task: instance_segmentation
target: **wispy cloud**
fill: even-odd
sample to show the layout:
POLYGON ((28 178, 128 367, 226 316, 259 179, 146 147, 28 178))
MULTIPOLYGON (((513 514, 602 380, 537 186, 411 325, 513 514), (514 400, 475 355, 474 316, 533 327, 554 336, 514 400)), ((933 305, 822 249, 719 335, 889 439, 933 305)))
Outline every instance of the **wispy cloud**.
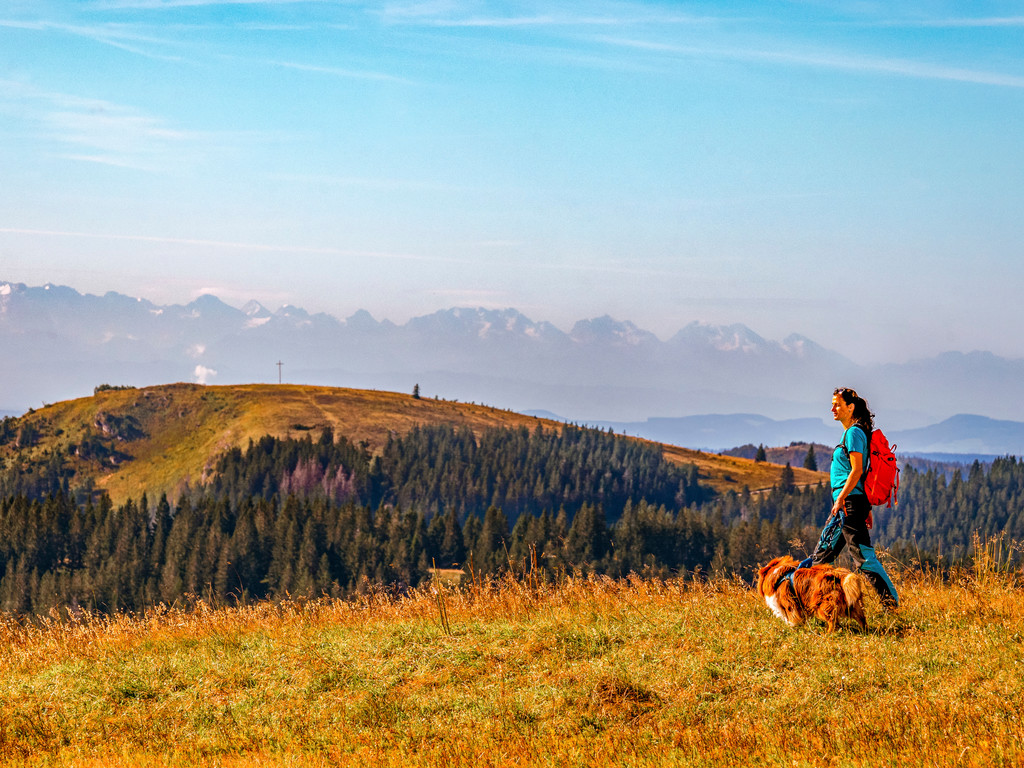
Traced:
POLYGON ((748 48, 723 48, 669 44, 639 39, 603 36, 593 38, 607 44, 678 57, 743 61, 819 68, 870 74, 887 74, 921 79, 940 80, 1018 88, 1024 88, 1024 76, 964 68, 898 58, 878 58, 845 54, 820 53, 792 50, 779 50, 748 48))
POLYGON ((572 7, 566 11, 545 3, 541 12, 500 14, 489 11, 477 12, 461 3, 428 1, 388 5, 375 13, 381 21, 388 24, 455 28, 466 27, 509 29, 515 28, 613 26, 622 27, 637 24, 702 24, 713 20, 708 17, 669 12, 640 3, 593 4, 582 14, 572 7))
POLYGON ((175 41, 145 33, 136 25, 116 23, 102 24, 73 24, 46 20, 22 21, 0 19, 0 27, 43 32, 54 32, 82 38, 136 55, 152 59, 166 61, 182 61, 180 54, 168 52, 181 44, 175 41))
POLYGON ((715 19, 677 15, 656 17, 638 16, 621 17, 613 16, 584 16, 543 14, 545 15, 499 17, 495 16, 420 20, 406 23, 415 23, 425 26, 449 28, 496 28, 500 29, 553 27, 551 28, 622 27, 641 24, 648 25, 659 25, 678 24, 695 25, 712 23, 715 19))
POLYGON ((341 187, 349 187, 380 191, 462 192, 475 191, 473 188, 436 182, 407 179, 396 179, 380 177, 356 177, 292 174, 272 174, 269 178, 279 181, 322 186, 341 187))
POLYGON ((174 128, 161 118, 149 115, 133 108, 98 99, 88 99, 66 94, 43 91, 22 83, 0 81, 0 109, 16 116, 43 138, 54 145, 53 154, 67 158, 151 171, 166 169, 182 161, 183 151, 194 150, 202 134, 174 128))
POLYGON ((416 83, 408 79, 384 73, 364 70, 357 70, 319 65, 315 65, 284 61, 272 61, 271 65, 285 68, 349 79, 357 79, 384 82, 390 82, 411 85, 416 83))
POLYGON ((20 124, 22 133, 37 143, 41 151, 55 157, 159 173, 176 172, 193 166, 253 138, 254 134, 196 131, 177 126, 165 118, 147 113, 137 108, 104 100, 44 90, 22 81, 0 80, 0 115, 5 115, 12 126, 20 124))
POLYGON ((42 237, 78 238, 95 240, 124 241, 256 252, 285 253, 415 261, 446 262, 461 263, 465 260, 409 253, 350 249, 331 247, 318 247, 288 244, 270 244, 203 239, 108 233, 95 233, 75 231, 47 230, 8 227, 0 229, 0 233, 42 237))
POLYGON ((271 32, 285 32, 292 33, 307 32, 315 29, 315 26, 311 24, 298 24, 259 22, 245 22, 238 25, 238 28, 248 31, 271 32))
POLYGON ((236 5, 243 6, 309 4, 310 0, 98 0, 90 6, 96 10, 104 11, 109 10, 156 10, 177 8, 236 5))
POLYGON ((1024 16, 1012 16, 1010 17, 990 17, 970 18, 966 17, 954 18, 909 20, 889 21, 883 22, 878 26, 907 27, 960 28, 989 28, 1012 27, 1024 27, 1024 16))
POLYGON ((576 17, 545 15, 499 17, 437 18, 430 19, 399 17, 391 17, 387 19, 393 23, 397 21, 435 27, 457 27, 499 28, 569 26, 617 26, 625 23, 621 19, 602 17, 576 17))

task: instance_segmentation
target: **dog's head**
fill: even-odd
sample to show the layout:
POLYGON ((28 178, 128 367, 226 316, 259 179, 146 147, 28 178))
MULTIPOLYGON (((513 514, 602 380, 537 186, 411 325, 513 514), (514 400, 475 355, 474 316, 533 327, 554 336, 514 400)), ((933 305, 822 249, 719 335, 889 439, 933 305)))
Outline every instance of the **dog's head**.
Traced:
POLYGON ((777 582, 781 575, 787 571, 795 568, 799 564, 792 556, 784 555, 773 559, 759 569, 757 583, 757 591, 761 594, 765 596, 769 595, 773 593, 777 582))

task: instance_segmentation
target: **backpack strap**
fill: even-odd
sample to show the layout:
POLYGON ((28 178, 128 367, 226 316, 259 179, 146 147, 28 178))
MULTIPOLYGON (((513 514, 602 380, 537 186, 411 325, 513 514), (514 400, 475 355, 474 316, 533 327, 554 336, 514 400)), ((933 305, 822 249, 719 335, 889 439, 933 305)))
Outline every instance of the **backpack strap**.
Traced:
MULTIPOLYGON (((866 449, 864 455, 864 464, 862 472, 862 476, 867 474, 870 464, 871 442, 871 436, 872 430, 869 430, 859 423, 850 426, 850 429, 857 427, 865 434, 867 443, 866 449)), ((844 434, 841 446, 849 461, 850 451, 847 449, 845 439, 846 430, 844 434)))
POLYGON ((856 424, 864 433, 866 437, 866 448, 864 456, 863 476, 867 474, 870 468, 871 444, 872 431, 860 424, 856 424))

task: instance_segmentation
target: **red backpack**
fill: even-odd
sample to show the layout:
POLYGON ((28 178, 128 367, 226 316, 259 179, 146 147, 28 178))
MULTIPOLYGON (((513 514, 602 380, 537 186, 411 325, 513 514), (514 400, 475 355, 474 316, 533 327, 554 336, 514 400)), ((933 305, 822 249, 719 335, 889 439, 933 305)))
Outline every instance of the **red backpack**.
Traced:
MULTIPOLYGON (((857 424, 869 437, 867 464, 863 480, 866 498, 872 506, 885 504, 890 508, 898 505, 899 470, 894 452, 896 445, 890 446, 887 439, 881 431, 876 429, 869 432, 857 424)), ((870 530, 873 526, 873 513, 869 510, 866 520, 866 527, 870 530)), ((846 451, 844 440, 842 447, 846 451)))
POLYGON ((891 446, 881 430, 875 429, 870 432, 866 474, 864 480, 864 488, 868 501, 874 506, 885 504, 890 508, 898 505, 899 469, 894 451, 896 446, 891 446))

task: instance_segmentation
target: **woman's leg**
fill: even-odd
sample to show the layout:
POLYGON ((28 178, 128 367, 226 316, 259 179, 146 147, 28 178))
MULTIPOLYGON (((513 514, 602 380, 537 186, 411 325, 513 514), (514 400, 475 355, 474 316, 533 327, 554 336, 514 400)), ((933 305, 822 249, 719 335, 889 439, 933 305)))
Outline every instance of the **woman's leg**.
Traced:
POLYGON ((896 590, 884 568, 878 559, 871 543, 866 521, 871 508, 865 496, 856 495, 847 498, 845 508, 846 514, 842 533, 846 543, 850 546, 851 555, 857 567, 868 579, 880 597, 885 607, 897 607, 899 602, 896 590))

